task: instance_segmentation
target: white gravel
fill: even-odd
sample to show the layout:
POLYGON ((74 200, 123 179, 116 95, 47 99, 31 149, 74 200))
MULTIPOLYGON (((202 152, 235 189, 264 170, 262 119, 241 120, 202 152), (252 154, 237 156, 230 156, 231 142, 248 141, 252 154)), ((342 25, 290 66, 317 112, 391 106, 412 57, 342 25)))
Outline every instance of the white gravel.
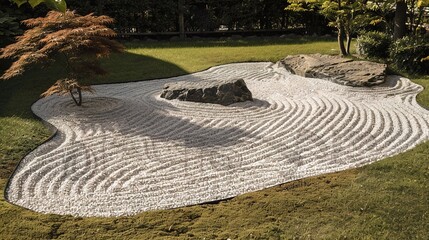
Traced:
POLYGON ((50 141, 40 146, 23 160, 12 177, 6 191, 6 198, 12 203, 43 213, 69 214, 77 216, 115 216, 130 215, 149 210, 173 208, 227 198, 305 177, 357 167, 400 153, 428 139, 428 111, 416 104, 415 97, 423 88, 406 79, 391 75, 385 85, 371 88, 355 88, 338 85, 325 80, 305 78, 289 74, 277 64, 263 62, 222 65, 202 72, 179 77, 152 81, 94 86, 97 94, 84 96, 83 107, 76 107, 70 98, 55 96, 39 100, 32 107, 33 112, 58 128, 58 134, 50 141), (165 100, 159 97, 164 83, 181 80, 194 81, 243 77, 255 98, 254 102, 237 103, 229 106, 165 100))

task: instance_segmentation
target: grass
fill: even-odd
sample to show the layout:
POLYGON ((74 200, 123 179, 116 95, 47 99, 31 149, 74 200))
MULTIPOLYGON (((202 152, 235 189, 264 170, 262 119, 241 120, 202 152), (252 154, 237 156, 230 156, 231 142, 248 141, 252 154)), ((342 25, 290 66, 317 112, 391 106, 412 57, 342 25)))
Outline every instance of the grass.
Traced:
MULTIPOLYGON (((220 239, 408 239, 429 239, 429 143, 424 143, 409 151, 361 168, 308 178, 284 184, 261 191, 246 194, 214 204, 206 204, 169 210, 145 212, 132 217, 110 218, 77 218, 65 216, 39 214, 10 204, 0 197, 0 239, 51 239, 55 238, 70 239, 220 239)), ((114 72, 109 77, 97 79, 95 83, 106 83, 168 77, 206 69, 210 66, 233 62, 258 61, 276 61, 289 54, 304 53, 337 53, 335 41, 298 40, 262 41, 151 43, 130 43, 126 54, 114 56, 103 64, 114 72)), ((0 83, 0 166, 0 188, 4 189, 7 179, 21 158, 29 151, 49 137, 50 133, 30 112, 30 106, 58 75, 62 74, 61 69, 53 67, 42 71, 33 71, 20 78, 0 83)), ((429 107, 429 77, 412 79, 426 88, 418 97, 419 104, 429 107)))
POLYGON ((317 52, 329 54, 337 53, 337 46, 331 41, 308 42, 306 39, 277 41, 234 41, 230 42, 226 41, 202 42, 184 42, 172 43, 168 42, 152 43, 132 43, 127 45, 128 50, 125 59, 123 55, 116 55, 112 57, 112 61, 106 63, 106 67, 112 70, 108 80, 122 82, 125 77, 128 81, 135 80, 159 78, 180 75, 187 73, 204 70, 212 66, 228 63, 238 62, 261 61, 267 61, 276 62, 287 55, 306 53, 315 53, 317 52))

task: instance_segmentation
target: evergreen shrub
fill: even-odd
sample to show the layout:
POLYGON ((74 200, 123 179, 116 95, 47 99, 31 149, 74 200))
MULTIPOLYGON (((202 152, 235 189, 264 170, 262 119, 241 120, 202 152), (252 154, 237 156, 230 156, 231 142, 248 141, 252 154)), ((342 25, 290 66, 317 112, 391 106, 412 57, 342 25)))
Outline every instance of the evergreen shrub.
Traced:
POLYGON ((389 35, 385 33, 376 31, 369 31, 371 32, 366 32, 360 35, 357 39, 357 53, 365 58, 372 59, 387 59, 389 56, 389 48, 391 43, 391 39, 389 35))

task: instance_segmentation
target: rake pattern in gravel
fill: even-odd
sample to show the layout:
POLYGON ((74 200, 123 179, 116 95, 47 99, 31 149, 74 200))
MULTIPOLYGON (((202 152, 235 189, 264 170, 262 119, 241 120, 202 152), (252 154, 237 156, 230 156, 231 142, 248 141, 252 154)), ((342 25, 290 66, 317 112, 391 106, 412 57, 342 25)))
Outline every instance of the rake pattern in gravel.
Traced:
POLYGON ((83 107, 77 107, 69 98, 54 96, 40 100, 32 106, 33 112, 57 128, 58 132, 53 139, 42 145, 24 158, 11 178, 5 195, 10 202, 44 213, 69 214, 77 216, 115 216, 130 215, 148 210, 172 208, 224 199, 304 177, 358 167, 400 153, 428 139, 428 112, 416 103, 415 96, 423 88, 406 79, 391 75, 384 85, 371 88, 355 88, 338 85, 325 80, 304 78, 290 74, 277 64, 263 62, 221 65, 202 72, 183 76, 151 81, 93 86, 97 94, 84 96, 83 107), (164 83, 181 80, 194 81, 243 77, 254 96, 254 101, 233 104, 229 106, 165 100, 159 97, 164 83))

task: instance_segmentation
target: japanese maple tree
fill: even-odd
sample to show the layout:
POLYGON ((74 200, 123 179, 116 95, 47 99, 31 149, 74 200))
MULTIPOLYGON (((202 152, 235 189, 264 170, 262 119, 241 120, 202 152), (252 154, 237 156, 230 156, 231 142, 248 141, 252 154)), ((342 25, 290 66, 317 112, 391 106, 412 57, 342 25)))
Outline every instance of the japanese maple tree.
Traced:
POLYGON ((77 105, 80 106, 82 102, 82 96, 81 91, 93 91, 89 86, 80 86, 79 80, 107 73, 100 65, 100 59, 108 56, 114 52, 122 52, 124 49, 123 45, 111 38, 117 34, 106 25, 113 23, 113 19, 107 16, 97 16, 90 14, 83 16, 79 15, 72 11, 67 11, 63 13, 56 11, 50 11, 45 17, 35 18, 23 21, 23 23, 30 28, 21 36, 17 37, 16 43, 10 45, 0 50, 0 58, 11 58, 15 60, 8 70, 7 69, 1 77, 3 79, 8 79, 21 74, 33 66, 44 66, 53 62, 61 60, 65 60, 65 66, 68 75, 65 79, 60 79, 41 96, 47 96, 55 94, 63 95, 69 93, 77 105), (74 97, 77 93, 78 98, 74 97))

